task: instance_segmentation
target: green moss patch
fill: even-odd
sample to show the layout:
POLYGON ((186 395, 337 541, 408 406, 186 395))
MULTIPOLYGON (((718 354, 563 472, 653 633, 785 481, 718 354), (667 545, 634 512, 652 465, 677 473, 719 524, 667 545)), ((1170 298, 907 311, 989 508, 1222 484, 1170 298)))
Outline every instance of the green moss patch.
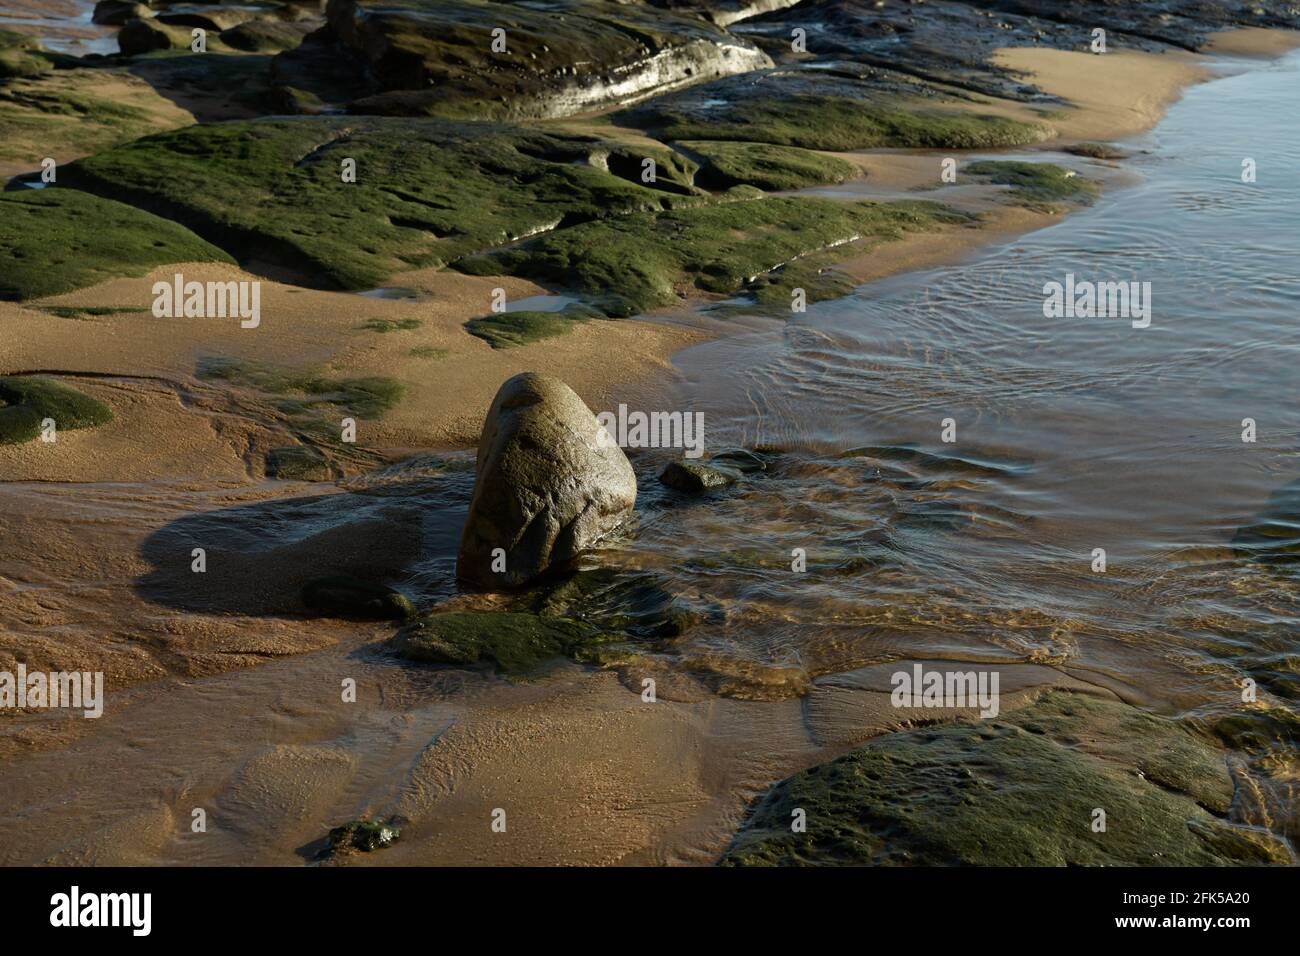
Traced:
POLYGON ((0 299, 21 300, 63 293, 120 276, 141 276, 161 265, 178 262, 209 261, 234 262, 228 255, 180 226, 124 204, 59 186, 40 190, 0 193, 0 299))
POLYGON ((943 110, 921 104, 912 109, 894 100, 883 102, 817 94, 800 94, 788 97, 743 97, 716 109, 712 115, 690 107, 688 100, 681 108, 671 99, 640 108, 628 117, 666 140, 735 140, 835 151, 888 147, 974 149, 1001 148, 1040 142, 1051 134, 1050 128, 1001 117, 943 110))
POLYGON ((581 306, 570 306, 561 311, 534 311, 526 310, 492 314, 467 321, 463 326, 470 334, 484 340, 495 349, 509 348, 528 344, 565 334, 570 331, 575 323, 586 322, 597 315, 594 310, 581 306))
POLYGON ((421 320, 412 318, 397 320, 373 319, 367 321, 360 327, 366 330, 381 333, 387 333, 397 331, 408 331, 420 328, 423 324, 421 320))
POLYGON ((968 221, 968 217, 932 203, 914 202, 885 203, 843 202, 813 198, 791 197, 735 202, 649 214, 643 213, 561 229, 515 249, 465 260, 456 265, 467 272, 484 275, 511 274, 596 295, 615 289, 640 310, 667 305, 695 290, 717 293, 733 293, 755 277, 800 257, 860 239, 895 239, 912 230, 932 228, 944 223, 968 221))
POLYGON ((1290 862, 1285 846, 1268 834, 1221 821, 1234 792, 1222 752, 1180 724, 1118 703, 1058 691, 1002 719, 966 720, 881 737, 846 756, 780 782, 761 800, 722 861, 734 865, 1228 865, 1290 862), (791 832, 794 810, 806 812, 806 833, 791 832), (1106 831, 1093 832, 1094 809, 1105 810, 1106 831))
POLYGON ((59 67, 77 65, 76 58, 47 51, 33 38, 27 35, 0 29, 0 79, 35 76, 59 67))
POLYGON ((699 200, 632 183, 598 166, 608 160, 609 144, 595 137, 556 134, 504 126, 411 119, 304 117, 195 126, 147 137, 68 165, 60 174, 68 183, 172 218, 245 260, 260 259, 301 273, 306 281, 355 290, 380 287, 391 273, 414 267, 437 267, 469 253, 478 252, 563 225, 699 200), (356 160, 356 183, 342 182, 343 159, 356 160))
POLYGON ((377 418, 397 403, 405 393, 405 385, 393 379, 377 376, 336 378, 313 369, 279 369, 240 360, 221 357, 208 357, 199 364, 198 374, 201 379, 226 381, 276 397, 277 407, 286 414, 297 416, 316 409, 326 409, 348 412, 362 418, 377 418))
POLYGON ((42 422, 47 418, 53 420, 59 432, 93 427, 107 423, 113 418, 112 411, 102 403, 73 388, 47 378, 10 376, 0 378, 0 444, 15 444, 33 440, 41 434, 42 422))
POLYGON ((450 352, 446 349, 429 346, 419 346, 409 350, 408 354, 412 357, 427 359, 436 359, 446 357, 450 352))
POLYGON ((689 140, 676 144, 702 159, 704 166, 699 178, 702 184, 724 188, 739 185, 750 185, 764 190, 781 191, 842 182, 861 173, 859 167, 843 159, 796 147, 757 143, 689 140))
POLYGON ((966 174, 986 179, 993 183, 1012 187, 1012 198, 1016 204, 1034 208, 1049 208, 1059 203, 1091 204, 1099 193, 1099 187, 1094 182, 1055 164, 1014 161, 990 161, 971 162, 963 169, 966 174))
POLYGON ((546 661, 563 656, 575 656, 585 649, 616 638, 592 625, 568 618, 520 612, 438 612, 421 618, 403 628, 387 644, 401 657, 420 662, 469 666, 485 665, 509 675, 523 675, 535 670, 546 661))

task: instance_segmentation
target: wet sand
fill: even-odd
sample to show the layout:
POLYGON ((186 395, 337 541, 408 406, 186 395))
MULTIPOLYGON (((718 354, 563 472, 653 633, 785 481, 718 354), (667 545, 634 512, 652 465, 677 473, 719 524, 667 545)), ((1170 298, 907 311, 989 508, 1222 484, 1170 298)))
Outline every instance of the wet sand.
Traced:
MULTIPOLYGON (((138 587, 158 566, 144 556, 158 531, 193 514, 345 492, 330 484, 264 482, 257 452, 283 442, 290 430, 251 395, 233 395, 195 377, 197 360, 214 353, 283 366, 313 365, 351 374, 393 374, 411 389, 403 403, 366 430, 365 442, 390 453, 471 445, 497 384, 516 371, 534 368, 564 377, 593 408, 616 401, 626 386, 671 376, 671 355, 703 334, 674 324, 639 321, 591 322, 562 338, 498 353, 460 328, 500 285, 512 300, 545 291, 518 280, 414 272, 392 280, 428 297, 398 301, 303 290, 263 280, 262 328, 242 331, 234 320, 157 320, 145 312, 72 320, 0 302, 0 372, 57 369, 119 413, 112 427, 62 435, 57 445, 0 446, 0 475, 12 482, 1 497, 0 668, 105 670, 110 700, 100 721, 37 713, 4 718, 0 746, 7 771, 0 816, 25 834, 2 850, 3 863, 303 863, 328 826, 359 815, 402 817, 404 839, 386 853, 349 859, 351 865, 709 863, 723 850, 749 799, 776 780, 905 724, 888 702, 888 676, 879 668, 816 679, 803 700, 749 702, 716 697, 685 674, 657 670, 658 702, 641 701, 642 671, 589 671, 566 664, 531 682, 398 666, 366 650, 391 628, 257 613, 257 603, 198 612, 156 603, 138 587), (369 318, 422 320, 416 330, 378 334, 357 329, 369 318), (358 704, 342 704, 338 687, 346 676, 358 680, 358 704), (190 833, 192 808, 208 810, 208 834, 190 833), (490 814, 507 811, 507 833, 492 832, 490 814), (414 358, 415 346, 446 350, 443 358, 414 358)), ((1004 61, 1081 106, 1053 124, 1069 139, 1116 139, 1152 125, 1182 86, 1207 75, 1192 58, 1015 50, 1004 61)), ((295 567, 453 550, 462 512, 426 508, 416 528, 396 497, 391 514, 377 505, 341 539, 321 535, 258 566, 268 578, 295 573, 295 567)), ((842 267, 863 281, 927 265, 1053 221, 1043 214, 1003 208, 985 229, 916 237, 875 249, 842 267)), ((1110 693, 1050 666, 1002 663, 1004 712, 1056 686, 1110 693)), ((150 281, 123 278, 45 302, 146 308, 150 281)), ((148 277, 253 278, 227 266, 187 265, 148 277)), ((861 160, 872 174, 889 168, 888 153, 861 160)))

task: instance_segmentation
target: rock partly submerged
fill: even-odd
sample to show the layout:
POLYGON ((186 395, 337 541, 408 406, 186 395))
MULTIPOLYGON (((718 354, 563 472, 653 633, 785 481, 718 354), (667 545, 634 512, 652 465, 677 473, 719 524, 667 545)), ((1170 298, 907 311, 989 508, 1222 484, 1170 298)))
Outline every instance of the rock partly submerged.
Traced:
POLYGON ((1222 751, 1183 725, 1119 703, 1066 692, 1054 692, 1002 719, 968 720, 886 735, 835 761, 812 768, 776 785, 759 801, 722 861, 731 865, 1255 865, 1291 862, 1287 847, 1267 832, 1225 821, 1234 790, 1222 751), (806 833, 792 833, 791 822, 796 809, 806 812, 806 833), (1104 830, 1094 827, 1098 809, 1104 811, 1104 830))
POLYGON ((622 449, 609 439, 593 413, 569 386, 554 377, 524 372, 506 381, 500 388, 487 415, 478 449, 476 483, 458 553, 457 576, 462 582, 487 590, 509 590, 526 586, 548 573, 569 568, 581 553, 622 528, 632 514, 637 491, 635 475, 622 449))

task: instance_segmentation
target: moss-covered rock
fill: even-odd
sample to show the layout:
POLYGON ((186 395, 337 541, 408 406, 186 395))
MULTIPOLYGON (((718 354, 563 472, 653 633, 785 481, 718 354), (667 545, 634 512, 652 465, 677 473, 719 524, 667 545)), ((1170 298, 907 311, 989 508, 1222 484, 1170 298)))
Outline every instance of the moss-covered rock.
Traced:
POLYGON ((703 186, 726 188, 742 184, 773 191, 794 190, 807 187, 842 182, 861 173, 858 166, 839 158, 796 147, 757 143, 689 140, 676 144, 701 159, 704 165, 698 179, 703 186))
POLYGON ((464 259, 455 265, 464 271, 483 275, 510 274, 595 295, 614 289, 642 310, 672 304, 693 290, 731 294, 756 276, 803 256, 861 239, 896 239, 909 232, 970 219, 934 203, 905 202, 891 203, 845 202, 816 198, 788 197, 724 203, 656 213, 634 214, 558 230, 518 247, 495 254, 464 259))
POLYGON ((415 607, 407 597, 394 589, 369 581, 345 575, 338 575, 311 580, 302 589, 302 600, 307 607, 328 616, 350 619, 377 620, 405 620, 415 616, 415 607))
POLYGON ((564 334, 571 330, 574 323, 583 323, 599 315, 593 310, 582 306, 572 305, 561 311, 536 311, 524 310, 492 314, 467 321, 464 326, 469 333, 485 341, 495 349, 509 348, 532 343, 564 334))
POLYGON ((999 161, 990 160, 970 163, 964 168, 964 172, 1000 185, 1010 186, 1013 202, 1032 208, 1049 208, 1061 203, 1091 204, 1099 193, 1099 186, 1094 182, 1056 164, 1015 161, 999 161))
POLYGON ((246 261, 263 260, 301 273, 304 281, 351 289, 377 288, 396 270, 433 266, 563 225, 699 201, 629 182, 593 164, 593 156, 607 154, 610 145, 597 137, 559 134, 495 125, 407 119, 304 117, 195 126, 139 140, 71 164, 61 170, 60 181, 111 198, 117 198, 174 220, 246 261), (342 160, 356 160, 356 183, 342 182, 342 160))
POLYGON ((230 257, 183 227, 127 205, 71 189, 58 187, 0 193, 0 299, 23 300, 62 293, 120 276, 140 276, 165 263, 204 261, 232 262, 230 257))
POLYGON ((61 66, 71 66, 76 64, 77 59, 48 51, 33 38, 27 35, 0 29, 0 79, 37 76, 61 66))
POLYGON ((848 755, 780 782, 758 803, 722 862, 733 865, 1228 865, 1290 862, 1286 846, 1268 834, 1222 821, 1233 793, 1222 752, 1180 724, 1114 702, 1057 691, 1006 717, 982 721, 967 720, 883 736, 848 755), (792 813, 798 808, 806 812, 806 833, 791 832, 792 813), (1093 832, 1094 809, 1105 811, 1105 832, 1093 832))
POLYGON ((184 26, 165 23, 155 18, 133 19, 124 23, 117 36, 120 53, 125 56, 136 56, 160 51, 175 50, 190 50, 193 39, 192 28, 184 26))
POLYGON ((837 151, 887 147, 973 149, 1000 148, 1040 142, 1052 134, 1049 127, 993 115, 979 114, 938 101, 897 94, 882 94, 853 81, 814 71, 777 71, 752 80, 748 77, 723 80, 664 96, 618 115, 618 121, 646 130, 664 140, 738 141, 837 151))
POLYGON ((318 26, 314 21, 290 22, 261 18, 246 21, 221 32, 220 39, 225 45, 241 51, 267 53, 293 50, 301 45, 308 33, 318 26))
POLYGON ((41 434, 43 420, 53 419, 58 432, 93 427, 107 423, 114 417, 107 406, 77 390, 49 378, 9 376, 0 378, 0 444, 15 444, 33 440, 41 434))
POLYGON ((741 474, 738 470, 724 466, 720 467, 710 463, 687 460, 669 462, 659 476, 660 482, 673 489, 687 494, 698 494, 731 486, 739 480, 741 474))
POLYGON ((524 599, 526 608, 539 614, 579 620, 608 632, 621 632, 634 640, 670 638, 685 634, 702 616, 666 589, 658 576, 651 572, 611 568, 580 569, 565 580, 542 587, 524 599))
POLYGON ((319 449, 304 445, 292 445, 268 450, 266 457, 266 477, 284 480, 317 481, 328 481, 336 477, 334 470, 329 460, 319 449))
POLYGON ((485 665, 509 675, 523 675, 536 670, 542 664, 557 657, 577 655, 584 649, 618 638, 584 622, 557 616, 518 612, 447 612, 429 614, 405 626, 388 642, 388 646, 401 657, 419 662, 468 666, 485 665))

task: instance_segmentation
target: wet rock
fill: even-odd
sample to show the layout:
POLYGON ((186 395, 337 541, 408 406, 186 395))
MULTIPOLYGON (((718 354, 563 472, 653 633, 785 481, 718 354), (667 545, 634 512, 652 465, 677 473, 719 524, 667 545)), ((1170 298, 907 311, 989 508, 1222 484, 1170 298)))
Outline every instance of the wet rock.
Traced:
POLYGON ((357 851, 362 852, 370 852, 389 847, 400 838, 400 831, 394 824, 358 819, 333 828, 329 831, 325 856, 357 851))
POLYGON ((232 48, 249 52, 276 52, 296 49, 317 25, 311 21, 288 22, 265 19, 255 19, 246 21, 222 32, 221 39, 224 44, 232 48))
POLYGON ((189 49, 192 41, 191 31, 185 27, 168 25, 153 18, 148 19, 134 19, 126 22, 118 33, 119 51, 126 56, 135 56, 162 50, 176 50, 189 49))
POLYGON ((471 0, 420 0, 416 2, 337 0, 328 6, 329 34, 334 43, 363 59, 366 69, 357 76, 360 97, 353 97, 350 112, 483 118, 562 116, 643 95, 684 83, 771 66, 771 60, 749 40, 732 35, 700 19, 640 7, 573 0, 554 0, 536 5, 501 4, 471 0), (492 51, 492 30, 505 30, 506 51, 492 51), (376 77, 382 92, 368 97, 362 92, 369 76, 376 77))
POLYGON ((377 620, 404 620, 415 616, 415 608, 410 600, 392 588, 354 577, 338 575, 312 580, 305 585, 302 592, 303 604, 328 616, 350 619, 377 620))
POLYGON ((153 15, 151 8, 145 4, 131 0, 101 0, 95 5, 92 17, 94 23, 104 25, 121 25, 132 19, 146 19, 153 15))
POLYGON ((285 480, 320 481, 329 481, 335 477, 334 470, 328 458, 319 450, 310 446, 295 445, 272 449, 266 454, 266 472, 268 477, 285 480))
POLYGON ((665 485, 675 490, 690 494, 698 494, 731 486, 739 480, 741 472, 730 467, 720 467, 696 461, 682 460, 669 463, 660 475, 659 480, 665 485))
POLYGON ((582 553, 621 528, 632 515, 636 497, 636 478, 623 450, 609 440, 592 412, 568 386, 554 377, 525 372, 506 381, 500 388, 487 415, 479 445, 475 489, 460 544, 456 574, 463 582, 489 590, 519 589, 547 573, 566 568, 582 553))
POLYGON ((507 675, 523 675, 534 671, 545 662, 563 656, 574 657, 589 649, 618 638, 587 623, 562 617, 521 612, 449 612, 429 614, 405 626, 386 643, 398 656, 417 662, 466 666, 486 665, 507 675))
POLYGON ((784 780, 759 801, 722 861, 732 865, 838 864, 915 865, 1253 865, 1289 862, 1291 856, 1282 842, 1258 829, 1234 826, 1220 818, 1229 808, 1234 790, 1222 751, 1177 722, 1151 715, 1121 703, 1056 691, 1002 719, 967 720, 883 736, 846 756, 784 780), (807 833, 791 833, 790 823, 795 807, 806 811, 807 833), (1094 809, 1105 810, 1106 831, 1092 831, 1094 809))
POLYGON ((157 20, 165 24, 191 29, 199 28, 211 33, 217 33, 234 28, 240 24, 258 17, 259 11, 254 8, 245 8, 203 5, 171 5, 157 15, 157 20))

